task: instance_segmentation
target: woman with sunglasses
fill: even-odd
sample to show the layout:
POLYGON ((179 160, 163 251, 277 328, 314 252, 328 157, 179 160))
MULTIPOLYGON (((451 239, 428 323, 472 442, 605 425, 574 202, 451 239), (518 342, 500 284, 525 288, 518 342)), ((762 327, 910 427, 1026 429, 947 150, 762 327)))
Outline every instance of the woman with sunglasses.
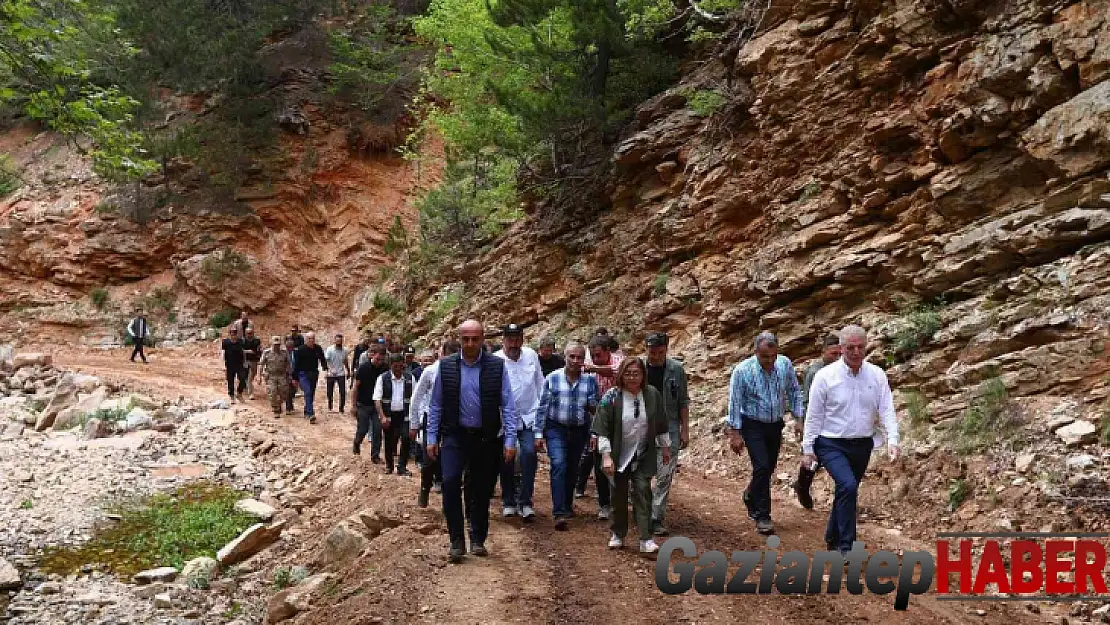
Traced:
POLYGON ((628 529, 628 501, 631 494, 633 514, 640 533, 640 553, 656 553, 659 549, 651 535, 651 480, 657 471, 656 448, 661 449, 664 463, 670 462, 670 442, 667 419, 663 410, 662 397, 657 390, 646 384, 646 368, 641 358, 628 358, 617 368, 615 386, 606 393, 599 404, 592 428, 593 433, 598 436, 598 450, 602 455, 602 469, 613 482, 610 548, 621 548, 628 529))

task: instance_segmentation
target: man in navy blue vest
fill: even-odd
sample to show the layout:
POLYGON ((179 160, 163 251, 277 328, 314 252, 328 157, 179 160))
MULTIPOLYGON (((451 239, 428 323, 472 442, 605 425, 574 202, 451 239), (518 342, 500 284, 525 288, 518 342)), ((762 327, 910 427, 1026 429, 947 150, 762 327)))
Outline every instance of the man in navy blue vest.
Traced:
POLYGON ((484 544, 488 534, 489 504, 493 488, 493 479, 502 461, 512 463, 516 454, 516 436, 520 425, 504 360, 483 351, 484 328, 477 320, 467 320, 457 329, 462 352, 441 359, 429 407, 427 422, 427 454, 431 459, 440 458, 443 477, 443 507, 451 542, 449 558, 452 563, 461 562, 465 551, 463 498, 462 488, 465 484, 466 517, 470 525, 471 554, 484 557, 489 554, 484 544))

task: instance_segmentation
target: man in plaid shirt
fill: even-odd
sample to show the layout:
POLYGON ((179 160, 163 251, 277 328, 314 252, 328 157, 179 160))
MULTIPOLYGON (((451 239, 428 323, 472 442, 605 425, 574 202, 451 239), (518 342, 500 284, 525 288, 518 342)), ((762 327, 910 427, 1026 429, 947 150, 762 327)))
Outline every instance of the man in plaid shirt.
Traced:
POLYGON ((565 349, 566 366, 553 372, 546 377, 535 422, 535 430, 543 436, 535 440, 536 451, 541 453, 546 445, 551 464, 550 473, 555 529, 567 530, 567 519, 573 515, 573 490, 576 482, 577 462, 588 440, 590 419, 600 400, 598 382, 593 376, 583 375, 586 349, 579 343, 570 342, 565 349))

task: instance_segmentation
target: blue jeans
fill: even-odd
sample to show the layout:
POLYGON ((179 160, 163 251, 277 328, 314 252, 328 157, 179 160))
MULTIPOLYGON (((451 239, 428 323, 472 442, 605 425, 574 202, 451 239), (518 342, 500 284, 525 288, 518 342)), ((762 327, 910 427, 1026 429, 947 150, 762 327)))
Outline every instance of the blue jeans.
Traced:
POLYGON ((835 483, 835 497, 828 521, 825 536, 826 544, 831 544, 843 553, 851 549, 853 543, 856 539, 856 523, 858 486, 865 473, 873 447, 873 440, 869 438, 843 439, 828 438, 819 436, 814 442, 814 451, 821 466, 825 468, 835 483))
POLYGON ((514 507, 533 506, 533 498, 535 479, 538 463, 534 442, 535 438, 533 429, 527 429, 519 430, 517 440, 518 456, 520 460, 522 474, 519 484, 516 479, 515 462, 506 463, 502 462, 500 472, 503 507, 514 507))
POLYGON ((319 375, 318 371, 303 371, 298 373, 298 379, 301 389, 304 394, 305 405, 304 412, 305 416, 314 416, 314 409, 313 405, 315 389, 319 375))
POLYGON ((567 517, 573 513, 573 497, 579 461, 590 434, 586 426, 567 427, 556 423, 547 424, 544 434, 551 466, 550 470, 553 517, 567 517))

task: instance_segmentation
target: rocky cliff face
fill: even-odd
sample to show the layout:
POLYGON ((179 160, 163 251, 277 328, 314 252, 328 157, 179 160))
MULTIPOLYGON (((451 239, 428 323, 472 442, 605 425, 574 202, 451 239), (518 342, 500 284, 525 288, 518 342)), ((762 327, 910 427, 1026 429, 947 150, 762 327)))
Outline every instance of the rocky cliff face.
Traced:
MULTIPOLYGON (((276 122, 284 129, 269 163, 256 154, 245 183, 230 197, 214 195, 202 181, 207 174, 188 162, 170 162, 170 182, 159 175, 144 181, 139 193, 153 203, 140 218, 126 207, 133 189, 114 190, 93 175, 86 160, 58 137, 26 126, 0 134, 0 152, 10 155, 23 180, 19 189, 0 201, 0 314, 0 326, 15 333, 46 322, 61 332, 66 325, 99 342, 95 329, 104 328, 105 342, 117 341, 122 320, 158 286, 176 298, 174 323, 203 327, 208 315, 227 307, 252 311, 256 317, 273 319, 275 332, 294 322, 337 330, 347 325, 355 296, 374 280, 379 267, 389 262, 382 249, 389 229, 397 216, 407 228, 415 223, 408 199, 418 177, 406 162, 380 144, 390 132, 403 138, 403 101, 394 112, 399 118, 380 127, 345 116, 326 98, 325 61, 308 36, 297 36, 272 46, 264 54, 274 76, 271 96, 277 98, 276 122), (89 291, 106 287, 108 304, 99 310, 90 303, 89 291)), ((219 100, 175 97, 174 119, 207 116, 219 100)), ((171 320, 159 319, 161 331, 171 320)))
POLYGON ((645 330, 668 329, 695 376, 718 386, 759 329, 773 330, 795 360, 815 356, 822 335, 851 321, 871 329, 874 361, 886 366, 895 385, 924 392, 934 419, 952 416, 965 407, 982 380, 998 376, 1013 394, 1078 391, 1091 401, 1107 396, 1110 278, 1110 2, 870 2, 807 0, 778 7, 767 28, 732 57, 706 65, 640 108, 635 125, 614 151, 609 206, 577 216, 551 217, 540 202, 491 252, 449 272, 443 280, 465 284, 464 307, 431 331, 436 335, 470 312, 497 324, 511 318, 534 326, 530 332, 585 337, 597 326, 616 327, 639 348, 645 330), (711 89, 728 95, 728 103, 709 114, 689 106, 689 94, 711 89), (934 320, 921 329, 906 307, 928 305, 934 320), (896 336, 922 335, 895 350, 896 336))

